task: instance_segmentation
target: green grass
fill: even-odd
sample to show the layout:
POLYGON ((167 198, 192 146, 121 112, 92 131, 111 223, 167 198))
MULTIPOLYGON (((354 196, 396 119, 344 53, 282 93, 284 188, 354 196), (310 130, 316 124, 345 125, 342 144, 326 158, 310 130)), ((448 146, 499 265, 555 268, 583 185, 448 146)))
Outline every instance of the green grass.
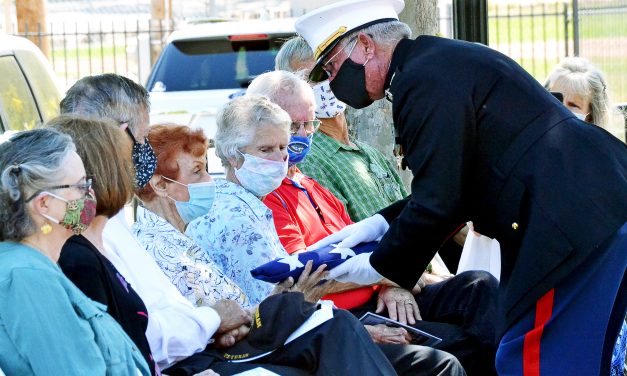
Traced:
MULTIPOLYGON (((600 69, 605 73, 608 84, 610 90, 610 94, 615 103, 627 103, 627 56, 621 56, 623 57, 608 57, 600 59, 597 64, 600 69)), ((624 53, 627 55, 627 51, 624 53)))
MULTIPOLYGON (((489 11, 489 44, 498 45, 510 43, 533 42, 541 42, 547 40, 564 40, 566 25, 568 25, 568 34, 571 39, 573 35, 573 29, 572 14, 565 20, 563 7, 560 3, 558 7, 554 5, 547 5, 543 8, 539 5, 522 7, 514 6, 491 7, 489 11), (549 14, 542 17, 543 12, 549 14), (509 16, 507 11, 509 7, 509 16)), ((584 12, 580 18, 580 35, 584 36, 589 39, 602 39, 620 36, 627 36, 627 30, 626 13, 613 13, 597 15, 586 15, 584 12)))
POLYGON ((82 59, 89 59, 90 55, 92 59, 111 58, 113 57, 115 52, 116 58, 126 58, 126 50, 124 46, 103 46, 101 51, 100 45, 96 44, 91 47, 82 47, 78 49, 75 48, 63 50, 63 46, 58 46, 56 45, 51 57, 55 59, 63 59, 67 57, 67 59, 72 60, 77 58, 82 59))
POLYGON ((590 39, 602 39, 618 37, 627 37, 627 13, 614 13, 616 14, 593 15, 583 17, 580 22, 580 34, 590 39))
MULTIPOLYGON (((543 82, 552 69, 565 55, 565 35, 568 35, 569 44, 568 55, 573 56, 573 30, 572 13, 565 20, 563 4, 535 4, 526 6, 510 5, 492 5, 489 9, 489 42, 490 46, 510 55, 539 81, 543 82), (543 55, 546 47, 548 56, 543 55), (543 45, 548 42, 547 47, 543 45)), ((625 42, 615 43, 618 38, 627 39, 627 13, 587 14, 583 11, 580 17, 579 27, 580 55, 589 59, 605 73, 615 102, 627 102, 627 50, 625 42)), ((624 6, 624 1, 621 1, 619 5, 624 6)))
POLYGON ((563 39, 564 35, 565 21, 563 14, 563 5, 553 5, 543 7, 539 5, 522 7, 509 5, 505 6, 492 6, 489 10, 489 41, 490 45, 496 45, 525 42, 537 42, 547 40, 556 40, 563 39), (541 16, 544 13, 548 15, 541 16))

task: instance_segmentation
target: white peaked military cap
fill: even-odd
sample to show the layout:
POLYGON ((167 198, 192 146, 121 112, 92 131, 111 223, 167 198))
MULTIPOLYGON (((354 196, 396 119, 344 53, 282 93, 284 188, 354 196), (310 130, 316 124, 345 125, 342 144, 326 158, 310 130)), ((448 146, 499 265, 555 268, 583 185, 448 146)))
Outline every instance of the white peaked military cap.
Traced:
POLYGON ((345 0, 322 7, 307 13, 297 19, 295 25, 296 32, 302 36, 313 50, 316 63, 310 75, 310 80, 317 82, 325 80, 327 76, 323 70, 321 64, 326 55, 347 35, 352 32, 377 23, 394 20, 398 20, 398 15, 403 9, 405 4, 403 0, 345 0))

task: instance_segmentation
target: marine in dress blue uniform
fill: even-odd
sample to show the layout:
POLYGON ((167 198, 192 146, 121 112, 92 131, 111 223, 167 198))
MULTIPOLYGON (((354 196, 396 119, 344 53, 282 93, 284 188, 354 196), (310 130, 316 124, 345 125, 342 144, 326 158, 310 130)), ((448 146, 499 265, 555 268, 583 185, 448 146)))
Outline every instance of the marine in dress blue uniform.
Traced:
MULTIPOLYGON (((420 35, 416 40, 402 39, 391 54, 384 89, 392 103, 394 124, 408 166, 414 175, 411 196, 379 212, 390 225, 369 262, 376 272, 410 289, 444 240, 461 223, 472 219, 476 231, 496 239, 501 243, 502 261, 501 284, 502 338, 496 361, 499 374, 607 374, 612 349, 627 307, 627 150, 624 144, 605 131, 578 120, 520 66, 506 56, 478 44, 420 35)), ((321 66, 344 45, 343 37, 374 23, 389 21, 389 14, 377 9, 369 13, 364 8, 388 7, 397 11, 400 0, 352 1, 333 4, 301 17, 295 26, 317 53, 318 62, 309 79, 319 79, 321 66), (355 20, 351 9, 360 9, 355 20)), ((352 88, 345 84, 348 74, 341 72, 351 55, 331 75, 331 87, 338 99, 359 108, 369 103, 354 94, 361 84, 357 74, 352 88)), ((368 59, 355 58, 345 70, 367 69, 368 59)), ((362 33, 355 47, 365 49, 369 36, 362 33)), ((362 76, 371 78, 375 73, 369 71, 362 76)))

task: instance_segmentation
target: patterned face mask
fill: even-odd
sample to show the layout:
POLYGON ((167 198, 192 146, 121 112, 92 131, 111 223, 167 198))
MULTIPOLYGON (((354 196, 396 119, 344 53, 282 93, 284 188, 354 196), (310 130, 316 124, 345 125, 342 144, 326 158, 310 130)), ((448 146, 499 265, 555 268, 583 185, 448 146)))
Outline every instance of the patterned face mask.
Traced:
POLYGON ((346 108, 346 104, 336 98, 332 91, 328 79, 314 86, 313 88, 316 104, 315 114, 318 119, 326 118, 333 118, 344 112, 346 108))
POLYGON ((79 235, 84 232, 87 227, 91 224, 96 215, 97 200, 89 192, 84 198, 73 200, 68 200, 62 197, 49 192, 44 191, 42 193, 66 202, 66 208, 64 216, 62 220, 58 220, 50 216, 43 214, 42 215, 46 218, 65 227, 67 229, 71 230, 75 235, 79 235))
POLYGON ((153 175, 157 166, 157 158, 147 138, 145 138, 143 145, 137 142, 129 128, 127 126, 126 131, 133 142, 132 155, 132 160, 135 168, 136 176, 136 185, 138 188, 142 188, 146 185, 153 175))

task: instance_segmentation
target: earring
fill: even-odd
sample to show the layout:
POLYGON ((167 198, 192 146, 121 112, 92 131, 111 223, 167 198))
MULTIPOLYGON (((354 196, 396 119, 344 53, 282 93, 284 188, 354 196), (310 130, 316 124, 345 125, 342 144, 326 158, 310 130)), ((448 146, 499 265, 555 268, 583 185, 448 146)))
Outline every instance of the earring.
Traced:
POLYGON ((41 226, 40 229, 43 234, 46 235, 50 234, 52 231, 52 226, 48 223, 47 222, 41 226))

